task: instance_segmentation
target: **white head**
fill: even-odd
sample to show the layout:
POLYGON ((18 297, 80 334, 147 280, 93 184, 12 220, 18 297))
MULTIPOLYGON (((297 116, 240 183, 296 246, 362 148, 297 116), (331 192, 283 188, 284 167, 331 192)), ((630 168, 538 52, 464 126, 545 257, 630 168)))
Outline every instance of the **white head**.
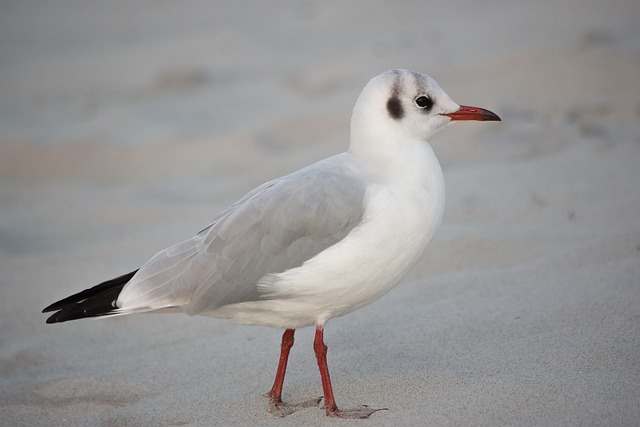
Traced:
POLYGON ((360 95, 353 110, 351 125, 351 144, 369 143, 373 140, 426 140, 450 122, 460 120, 500 121, 499 117, 490 111, 475 107, 461 106, 454 102, 433 79, 426 75, 409 70, 398 69, 388 71, 371 79, 360 95))

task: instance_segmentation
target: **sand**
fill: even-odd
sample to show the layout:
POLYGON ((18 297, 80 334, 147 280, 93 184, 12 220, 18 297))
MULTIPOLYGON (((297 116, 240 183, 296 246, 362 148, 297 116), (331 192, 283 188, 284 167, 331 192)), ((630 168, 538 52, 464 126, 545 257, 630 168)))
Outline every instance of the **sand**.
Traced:
MULTIPOLYGON (((235 4, 195 1, 53 1, 4 3, 0 17, 0 394, 0 424, 11 426, 332 425, 472 425, 476 426, 553 425, 638 425, 640 418, 640 59, 640 5, 637 1, 443 2, 290 2, 235 4), (378 302, 327 325, 326 336, 337 404, 346 407, 362 404, 387 408, 363 422, 326 419, 322 410, 310 407, 280 420, 267 412, 266 392, 275 374, 281 330, 242 326, 224 320, 163 314, 45 325, 41 309, 55 300, 135 268, 163 247, 190 236, 220 211, 256 185, 347 148, 350 110, 368 78, 396 67, 411 68, 434 76, 456 102, 489 108, 504 118, 502 123, 466 123, 446 130, 431 140, 446 175, 447 203, 443 224, 422 259, 397 288, 378 302)), ((299 330, 285 385, 285 397, 292 401, 322 395, 312 347, 312 329, 299 330)))

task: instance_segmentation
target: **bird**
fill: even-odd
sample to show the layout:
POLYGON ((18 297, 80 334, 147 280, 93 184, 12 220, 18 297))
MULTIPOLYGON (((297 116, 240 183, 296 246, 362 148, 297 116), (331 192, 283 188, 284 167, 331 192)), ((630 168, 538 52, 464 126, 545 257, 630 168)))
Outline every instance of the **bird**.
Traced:
POLYGON ((42 312, 54 312, 45 322, 58 323, 77 319, 154 312, 175 312, 236 320, 240 324, 259 325, 284 329, 280 346, 280 357, 273 386, 267 394, 270 412, 280 416, 287 415, 308 403, 295 404, 282 401, 283 383, 296 329, 315 325, 314 347, 324 395, 310 405, 320 406, 323 398, 326 416, 346 418, 367 418, 378 410, 365 405, 351 409, 342 409, 336 404, 326 359, 327 347, 324 341, 324 330, 328 321, 368 305, 391 290, 420 257, 441 222, 445 201, 445 188, 442 170, 428 139, 438 131, 457 121, 501 121, 499 117, 488 109, 456 104, 430 76, 406 69, 393 69, 371 78, 357 99, 351 116, 349 145, 347 150, 259 186, 227 208, 193 237, 160 251, 138 269, 75 294, 49 305, 42 312))

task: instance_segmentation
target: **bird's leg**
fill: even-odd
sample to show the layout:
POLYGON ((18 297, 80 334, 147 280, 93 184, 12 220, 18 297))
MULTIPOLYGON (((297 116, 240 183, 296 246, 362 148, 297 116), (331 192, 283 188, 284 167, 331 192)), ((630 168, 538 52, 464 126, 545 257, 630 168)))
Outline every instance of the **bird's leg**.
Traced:
POLYGON ((287 366, 289 354, 294 342, 295 329, 286 329, 282 336, 281 351, 278 367, 274 383, 271 389, 266 395, 270 399, 269 410, 272 414, 283 417, 292 413, 299 408, 317 406, 322 398, 313 399, 301 402, 287 404, 282 401, 282 394, 283 384, 287 366))
POLYGON ((334 397, 328 368, 326 360, 327 347, 324 342, 323 337, 323 325, 317 325, 314 343, 314 348, 319 368, 323 388, 325 403, 325 408, 327 416, 345 418, 355 418, 360 419, 367 418, 372 414, 380 410, 384 410, 387 408, 379 409, 373 409, 366 406, 353 409, 342 410, 337 407, 334 397))
POLYGON ((286 329, 282 337, 281 350, 279 362, 275 379, 271 390, 268 395, 273 403, 277 404, 282 404, 282 392, 284 379, 290 351, 294 343, 294 337, 295 329, 286 329))

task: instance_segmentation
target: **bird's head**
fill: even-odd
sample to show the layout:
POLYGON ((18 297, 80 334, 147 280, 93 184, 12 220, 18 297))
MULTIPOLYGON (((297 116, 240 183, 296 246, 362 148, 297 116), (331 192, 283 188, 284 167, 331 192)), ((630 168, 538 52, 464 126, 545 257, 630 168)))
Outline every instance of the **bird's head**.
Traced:
POLYGON ((370 80, 360 95, 354 108, 351 125, 352 141, 364 138, 369 140, 373 138, 425 140, 451 122, 465 120, 488 121, 501 121, 497 115, 486 109, 461 105, 454 102, 431 77, 417 72, 401 69, 394 69, 379 75, 370 80))

